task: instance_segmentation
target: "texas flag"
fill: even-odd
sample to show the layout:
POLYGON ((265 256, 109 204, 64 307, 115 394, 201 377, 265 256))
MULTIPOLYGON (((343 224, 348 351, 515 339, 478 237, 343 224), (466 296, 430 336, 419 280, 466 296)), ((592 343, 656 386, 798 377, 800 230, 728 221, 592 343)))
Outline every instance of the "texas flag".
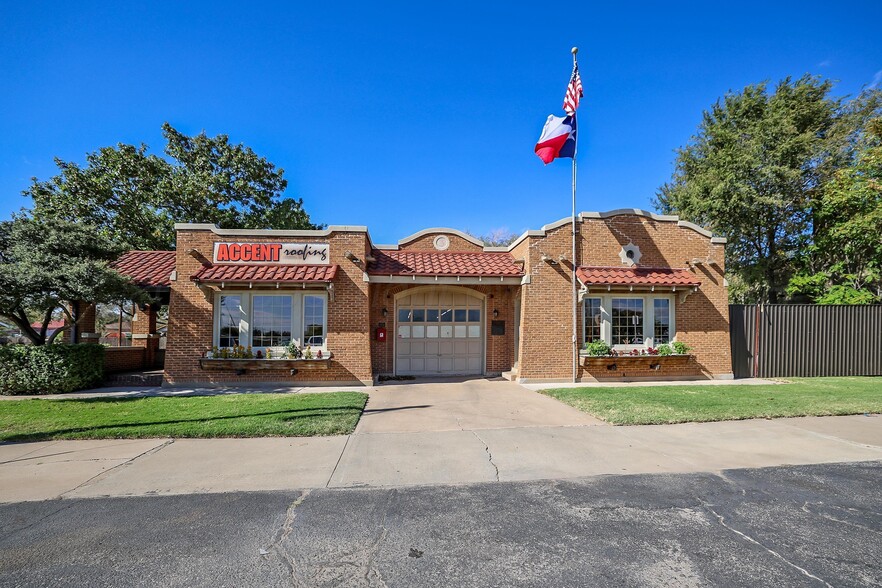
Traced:
POLYGON ((540 138, 534 150, 546 165, 557 158, 571 158, 575 157, 576 139, 576 118, 574 114, 566 117, 558 117, 550 114, 544 127, 540 138))

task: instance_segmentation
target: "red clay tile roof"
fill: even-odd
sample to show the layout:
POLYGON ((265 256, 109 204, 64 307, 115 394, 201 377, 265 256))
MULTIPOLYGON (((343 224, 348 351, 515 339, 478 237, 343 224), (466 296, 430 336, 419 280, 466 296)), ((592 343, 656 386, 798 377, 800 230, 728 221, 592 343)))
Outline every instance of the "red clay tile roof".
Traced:
POLYGON ((194 275, 190 279, 195 282, 218 283, 222 282, 231 283, 240 283, 259 282, 263 283, 282 282, 329 282, 333 280, 339 265, 274 265, 228 264, 203 267, 194 275))
MULTIPOLYGON (((61 320, 56 320, 54 321, 50 321, 47 326, 47 330, 50 331, 60 329, 65 326, 65 321, 61 320)), ((39 322, 33 322, 30 326, 37 330, 41 329, 43 325, 39 322)))
POLYGON ((368 273, 374 275, 404 275, 476 277, 480 276, 503 277, 509 276, 518 277, 523 275, 523 269, 514 262, 514 258, 508 252, 466 252, 391 250, 373 250, 374 261, 368 265, 368 273))
POLYGON ((176 251, 130 251, 125 253, 117 260, 110 265, 120 273, 130 277, 138 285, 144 287, 170 287, 170 276, 175 269, 176 261, 176 251))
POLYGON ((584 284, 588 286, 594 285, 613 286, 655 286, 672 287, 676 286, 691 287, 700 286, 701 283, 693 273, 685 269, 668 268, 618 267, 578 267, 577 272, 577 278, 584 284))

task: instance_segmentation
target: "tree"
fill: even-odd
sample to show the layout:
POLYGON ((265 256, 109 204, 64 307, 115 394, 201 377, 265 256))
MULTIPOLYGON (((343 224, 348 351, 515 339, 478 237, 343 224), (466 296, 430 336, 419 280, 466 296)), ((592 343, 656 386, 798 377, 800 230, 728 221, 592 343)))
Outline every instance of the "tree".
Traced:
POLYGON ((470 231, 464 231, 469 235, 483 241, 484 245, 490 247, 504 247, 509 245, 515 241, 519 235, 510 231, 508 228, 503 227, 501 228, 494 229, 483 235, 476 234, 470 231))
POLYGON ((223 228, 246 228, 307 229, 316 228, 303 208, 302 200, 283 196, 287 184, 283 171, 243 144, 231 144, 226 134, 210 137, 203 132, 193 137, 182 134, 166 122, 162 128, 166 141, 165 158, 149 153, 145 144, 139 146, 120 144, 87 154, 85 166, 56 159, 60 174, 44 181, 33 178, 31 186, 23 193, 34 201, 33 214, 38 219, 56 218, 93 225, 105 236, 134 249, 169 249, 174 247, 174 222, 199 222, 214 223, 223 228))
POLYGON ((789 296, 801 296, 821 304, 870 304, 882 301, 882 117, 868 121, 855 149, 855 156, 851 164, 836 171, 831 181, 824 186, 823 194, 815 209, 816 224, 813 242, 803 259, 803 268, 791 280, 787 290, 789 296))
POLYGON ((83 300, 102 303, 123 300, 147 301, 145 294, 128 279, 110 268, 109 264, 125 250, 98 232, 95 227, 57 219, 39 220, 17 215, 12 220, 0 222, 0 316, 12 322, 34 345, 51 344, 64 329, 57 330, 47 337, 48 324, 59 310, 67 319, 69 324, 75 324, 78 318, 73 316, 69 307, 71 302, 83 300), (40 330, 31 327, 33 316, 39 317, 40 330))
POLYGON ((770 92, 766 83, 749 86, 739 93, 729 93, 704 114, 697 133, 686 146, 678 150, 674 175, 657 193, 655 206, 665 213, 675 213, 727 237, 727 264, 739 287, 732 290, 733 297, 774 303, 780 300, 795 269, 795 261, 812 237, 812 204, 830 171, 831 161, 839 155, 848 134, 833 133, 842 102, 830 97, 831 82, 806 76, 798 80, 784 79, 770 92))

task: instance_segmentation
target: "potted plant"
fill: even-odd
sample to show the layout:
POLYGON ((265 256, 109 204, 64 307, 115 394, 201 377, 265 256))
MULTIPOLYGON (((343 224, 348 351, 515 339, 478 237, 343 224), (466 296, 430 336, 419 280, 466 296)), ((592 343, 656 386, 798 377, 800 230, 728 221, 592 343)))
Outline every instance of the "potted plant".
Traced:
POLYGON ((673 348, 675 354, 680 355, 686 355, 692 348, 682 342, 678 341, 674 341, 672 344, 673 348))
POLYGON ((286 349, 288 359, 300 359, 303 354, 300 348, 296 343, 292 341, 288 345, 286 349))
POLYGON ((595 340, 584 345, 584 350, 588 356, 597 357, 607 356, 611 354, 611 348, 604 340, 595 340))

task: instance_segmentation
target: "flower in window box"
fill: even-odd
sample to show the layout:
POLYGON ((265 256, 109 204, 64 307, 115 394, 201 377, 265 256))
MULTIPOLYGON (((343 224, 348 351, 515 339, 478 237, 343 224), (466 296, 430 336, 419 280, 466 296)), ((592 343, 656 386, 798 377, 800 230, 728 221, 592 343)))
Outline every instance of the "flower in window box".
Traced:
POLYGON ((323 355, 322 350, 318 350, 317 353, 317 359, 322 359, 323 357, 323 355))
POLYGON ((302 351, 296 343, 292 341, 286 348, 288 358, 293 359, 300 359, 302 356, 302 351))
POLYGON ((258 350, 256 354, 256 358, 258 359, 262 359, 263 358, 263 354, 261 350, 258 350))

